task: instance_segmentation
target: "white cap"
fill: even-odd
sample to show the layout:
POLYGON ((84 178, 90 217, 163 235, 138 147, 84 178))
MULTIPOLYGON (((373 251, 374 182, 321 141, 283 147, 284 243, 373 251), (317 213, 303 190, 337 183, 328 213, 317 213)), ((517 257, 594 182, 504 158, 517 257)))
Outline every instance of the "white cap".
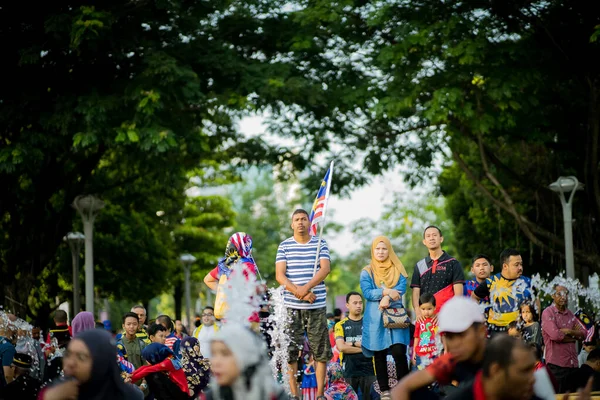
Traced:
POLYGON ((464 332, 474 324, 472 323, 481 323, 485 322, 483 311, 475 301, 469 298, 460 296, 456 296, 445 302, 438 315, 438 329, 440 333, 444 332, 459 333, 464 332))

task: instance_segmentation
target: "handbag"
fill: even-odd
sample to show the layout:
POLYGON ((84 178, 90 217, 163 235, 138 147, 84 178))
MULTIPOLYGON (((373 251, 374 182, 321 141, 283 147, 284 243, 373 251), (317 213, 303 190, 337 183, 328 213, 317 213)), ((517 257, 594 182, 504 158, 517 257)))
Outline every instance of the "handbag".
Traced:
POLYGON ((383 324, 385 328, 392 329, 404 329, 410 327, 410 318, 407 313, 404 307, 395 307, 382 310, 383 324))
MULTIPOLYGON (((400 306, 401 307, 392 307, 382 310, 382 315, 384 328, 393 329, 404 329, 409 327, 411 322, 410 318, 405 308, 400 306)), ((371 268, 369 268, 369 272, 373 281, 374 281, 374 277, 373 272, 371 268)))

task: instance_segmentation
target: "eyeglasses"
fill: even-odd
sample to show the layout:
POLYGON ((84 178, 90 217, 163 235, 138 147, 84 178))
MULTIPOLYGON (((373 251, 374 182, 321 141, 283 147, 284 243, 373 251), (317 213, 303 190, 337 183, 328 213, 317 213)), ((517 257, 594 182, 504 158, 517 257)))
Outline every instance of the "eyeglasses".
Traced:
POLYGON ((203 315, 202 313, 202 317, 214 317, 214 314, 208 314, 204 313, 203 315))
POLYGON ((569 291, 556 291, 556 295, 563 297, 567 297, 569 295, 569 291))

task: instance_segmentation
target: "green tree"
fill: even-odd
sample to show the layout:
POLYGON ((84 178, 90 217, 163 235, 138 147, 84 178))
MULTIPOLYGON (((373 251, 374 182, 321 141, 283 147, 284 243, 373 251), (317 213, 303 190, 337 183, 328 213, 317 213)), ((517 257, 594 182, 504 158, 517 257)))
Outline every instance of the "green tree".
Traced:
POLYGON ((262 276, 270 284, 276 283, 275 276, 275 262, 278 245, 285 239, 291 235, 291 229, 289 229, 291 212, 300 204, 300 189, 298 183, 293 180, 285 182, 277 182, 274 177, 273 167, 253 168, 242 175, 242 181, 231 186, 228 190, 228 195, 232 200, 236 216, 234 222, 235 231, 243 231, 251 235, 253 239, 253 254, 262 276))
MULTIPOLYGON (((200 196, 189 198, 185 205, 181 217, 181 222, 175 228, 172 233, 174 240, 174 248, 178 258, 180 254, 189 253, 196 257, 196 262, 192 265, 191 276, 191 281, 196 283, 193 288, 203 287, 202 281, 205 275, 216 266, 218 259, 222 256, 228 237, 227 232, 231 230, 235 214, 230 200, 222 196, 212 195, 214 196, 200 196)), ((184 290, 184 278, 181 264, 176 260, 170 273, 171 277, 170 281, 174 288, 174 314, 176 319, 181 319, 182 302, 184 290)))
MULTIPOLYGON (((208 164, 243 163, 249 160, 265 160, 265 152, 260 140, 242 140, 232 127, 231 116, 252 107, 248 97, 261 89, 268 78, 279 76, 280 64, 264 58, 270 44, 260 38, 276 31, 262 2, 251 1, 232 4, 228 1, 149 3, 109 1, 95 6, 77 0, 67 5, 50 3, 33 13, 26 5, 15 3, 2 10, 0 34, 5 44, 3 62, 5 74, 12 78, 1 94, 0 176, 3 186, 0 196, 0 230, 0 272, 5 278, 0 285, 0 300, 23 316, 28 311, 27 298, 48 266, 55 262, 58 248, 65 233, 72 230, 76 216, 70 205, 78 194, 94 193, 107 200, 114 198, 103 222, 112 233, 123 233, 128 229, 109 217, 114 213, 138 211, 128 216, 129 223, 136 224, 153 217, 136 207, 151 197, 160 203, 157 193, 178 194, 181 210, 188 173, 208 164), (129 188, 128 195, 117 201, 119 189, 129 188)), ((171 257, 159 247, 149 250, 140 244, 133 244, 129 256, 130 265, 145 254, 133 253, 136 247, 144 253, 164 260, 171 257)), ((143 232, 150 245, 156 244, 165 232, 143 232)), ((98 228, 98 239, 110 249, 119 238, 104 237, 98 228)), ((131 239, 125 233, 120 239, 131 239)))
MULTIPOLYGON (((587 189, 576 197, 575 255, 580 275, 586 275, 583 266, 598 271, 600 255, 597 238, 600 215, 600 96, 599 43, 597 39, 598 15, 592 3, 557 0, 542 2, 441 2, 433 0, 382 2, 347 1, 332 3, 324 1, 300 3, 286 16, 290 24, 281 32, 283 43, 292 42, 293 53, 286 55, 291 73, 278 87, 272 87, 272 96, 288 100, 296 93, 305 94, 291 107, 270 110, 272 129, 297 141, 298 165, 304 165, 319 152, 335 151, 340 165, 337 185, 364 183, 370 176, 403 164, 411 171, 406 176, 409 183, 416 184, 438 175, 440 160, 445 173, 440 183, 443 195, 452 196, 450 215, 467 235, 460 239, 463 246, 467 241, 480 247, 519 246, 527 259, 550 273, 562 269, 563 239, 559 198, 546 187, 560 175, 578 175, 587 189), (474 225, 472 232, 466 232, 468 224, 474 225)), ((474 246, 464 247, 460 251, 471 252, 474 246)))

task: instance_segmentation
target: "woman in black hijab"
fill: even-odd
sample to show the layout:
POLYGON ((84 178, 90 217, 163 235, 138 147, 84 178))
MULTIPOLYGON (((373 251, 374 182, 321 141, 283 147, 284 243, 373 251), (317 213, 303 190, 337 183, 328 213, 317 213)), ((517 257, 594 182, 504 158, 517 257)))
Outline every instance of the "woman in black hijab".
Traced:
POLYGON ((65 379, 42 392, 39 398, 41 400, 143 400, 143 393, 133 385, 125 383, 121 377, 116 360, 117 351, 115 342, 108 332, 100 329, 94 329, 83 332, 76 338, 72 339, 63 357, 63 368, 65 379))

